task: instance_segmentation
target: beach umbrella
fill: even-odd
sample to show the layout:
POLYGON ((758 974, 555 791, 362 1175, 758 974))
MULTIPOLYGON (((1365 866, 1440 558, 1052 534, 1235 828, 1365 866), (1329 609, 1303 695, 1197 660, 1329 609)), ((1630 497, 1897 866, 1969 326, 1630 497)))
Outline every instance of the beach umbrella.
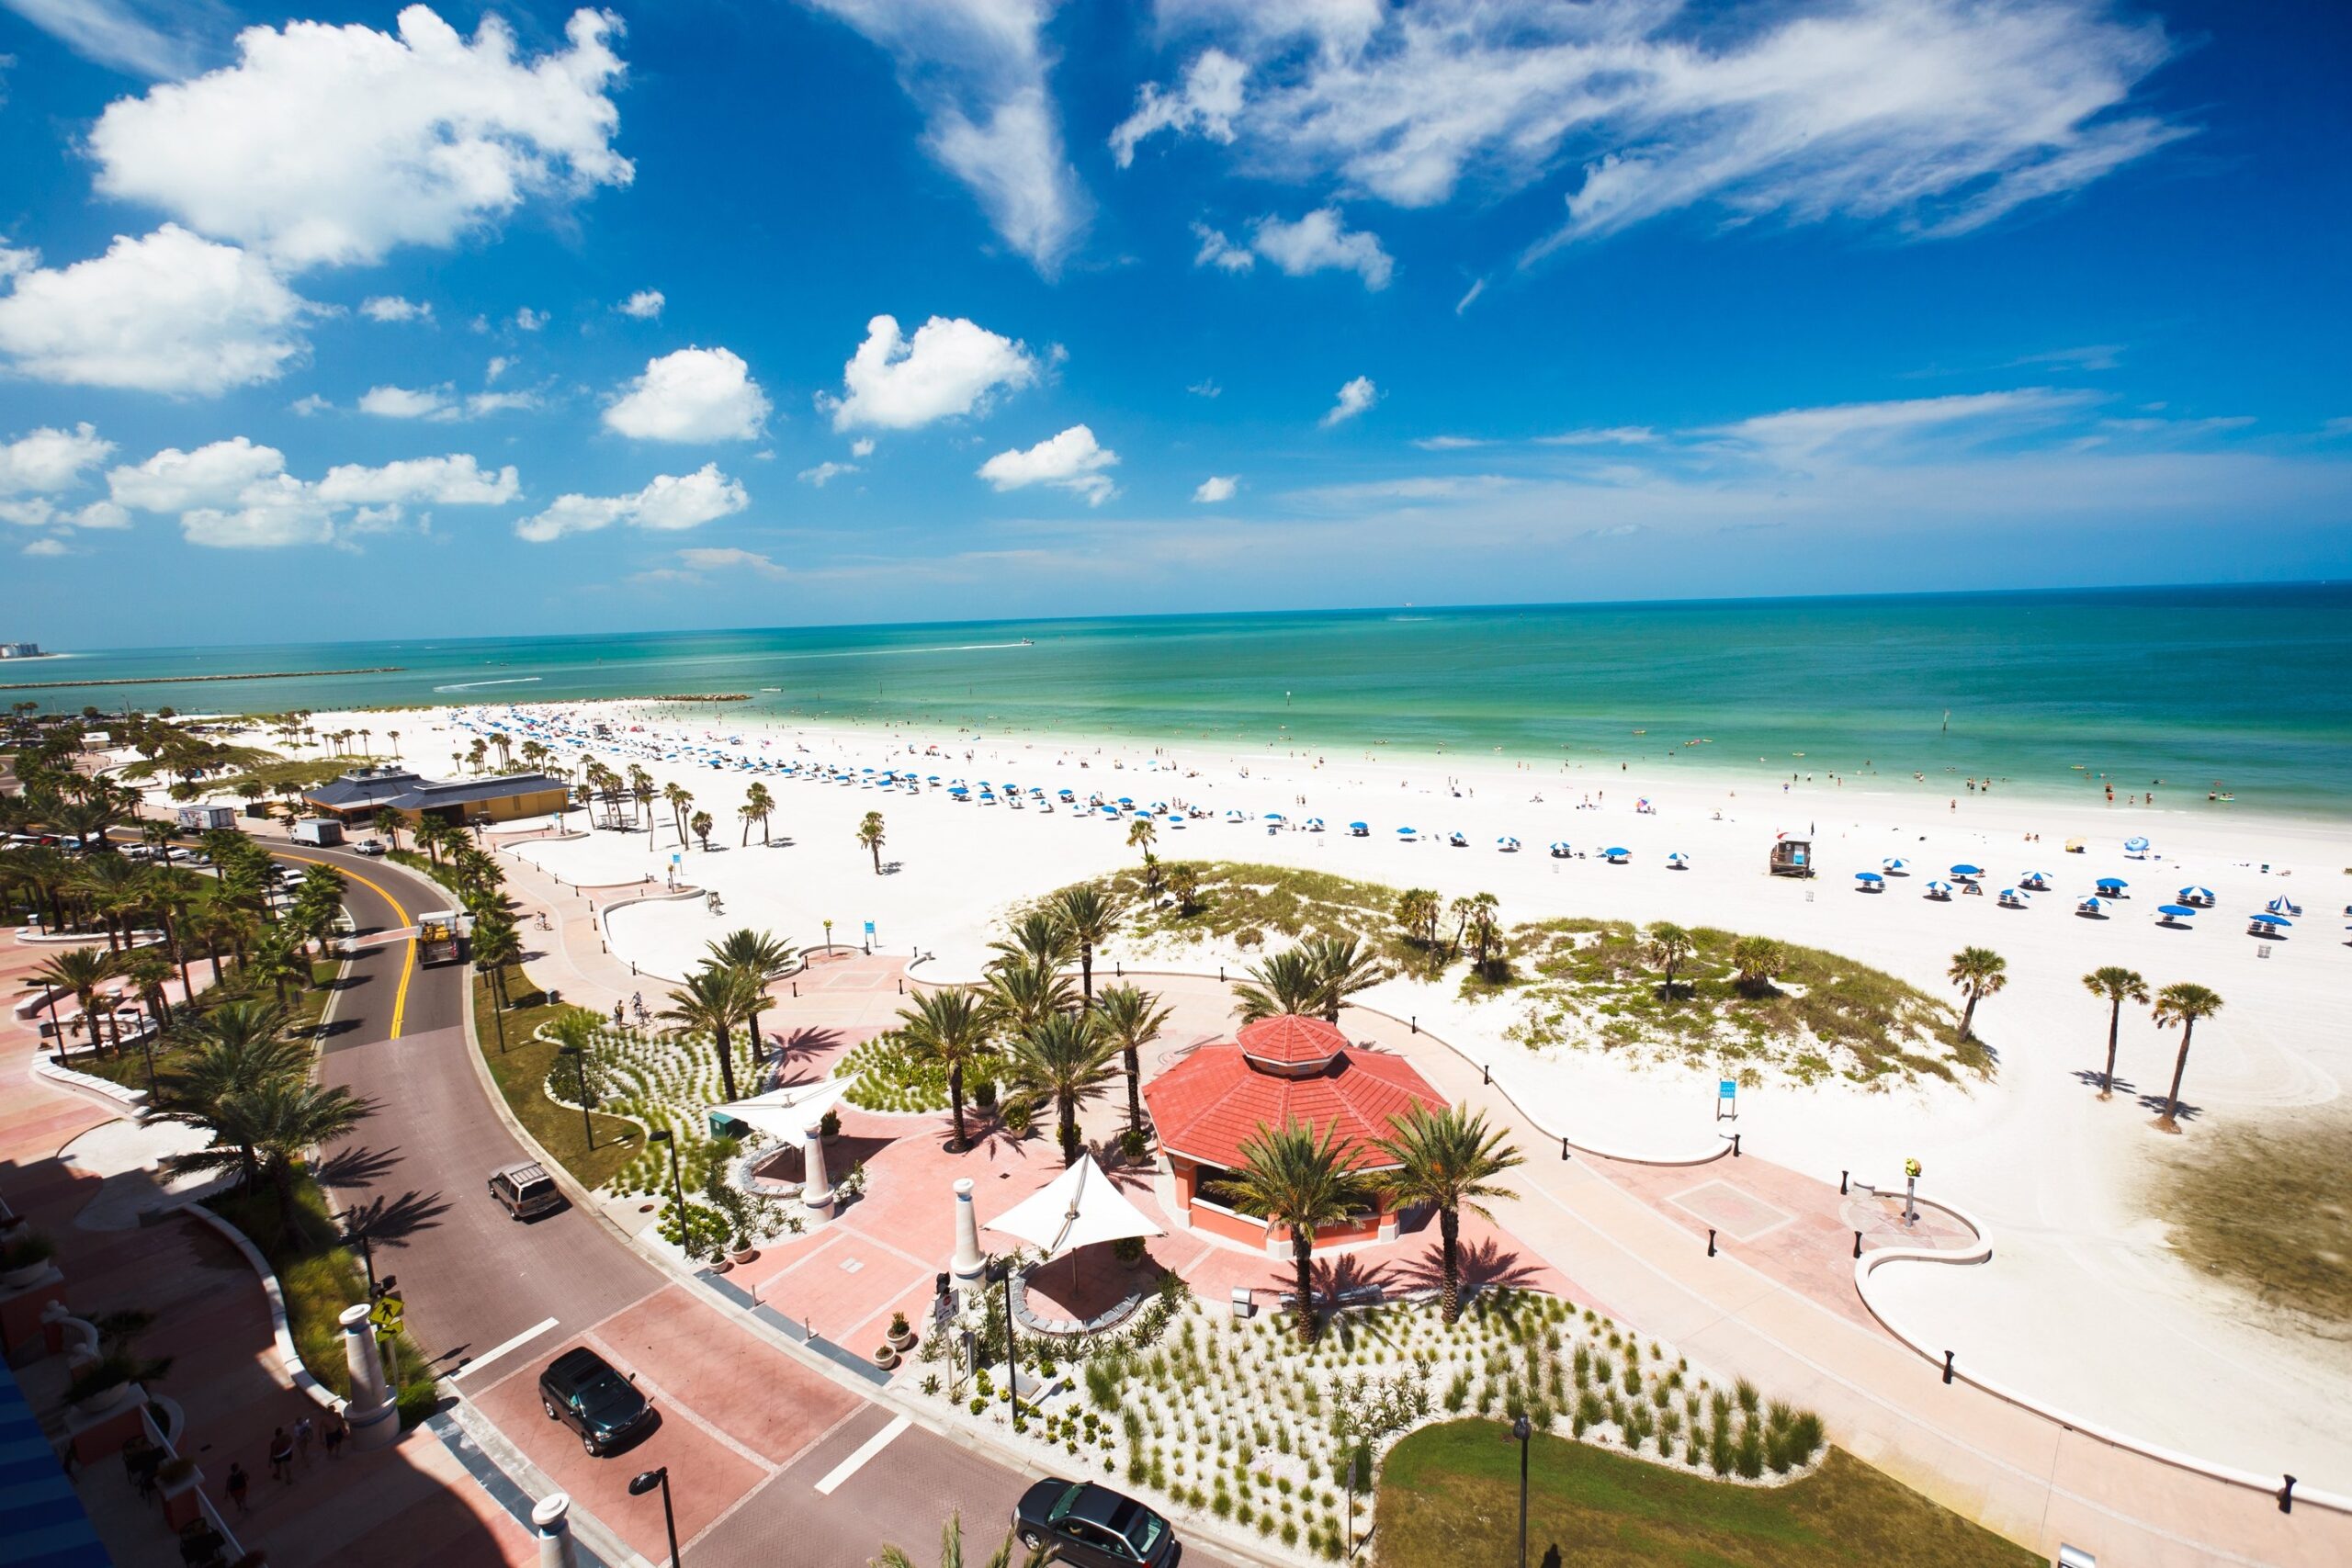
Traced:
POLYGON ((1907 862, 1900 857, 1887 857, 1883 862, 1883 869, 1889 873, 1899 873, 1907 870, 1907 862))
POLYGON ((1688 857, 1680 852, 1673 852, 1667 856, 1667 864, 1673 869, 1685 869, 1690 863, 1688 857))
POLYGON ((2103 900, 2096 896, 2086 897, 2079 902, 2077 908, 2078 914, 2098 915, 2103 913, 2106 906, 2103 900))
POLYGON ((2127 852, 2137 853, 2146 852, 2150 847, 2150 840, 2143 837, 2136 836, 2126 840, 2123 847, 2127 852))
POLYGON ((2180 888, 2177 893, 2178 899, 2184 904, 2198 905, 2209 905, 2216 901, 2211 889, 2199 886, 2191 886, 2180 888))
POLYGON ((1133 803, 1132 797, 1121 796, 1116 799, 1116 804, 1122 807, 1131 807, 1133 803))
POLYGON ((1610 847, 1603 852, 1605 859, 1614 862, 1621 862, 1630 856, 1630 851, 1622 847, 1610 847))
POLYGON ((2037 887, 2046 885, 2049 879, 2049 874, 2038 871, 2030 871, 2021 876, 2020 883, 2025 886, 2037 887))
POLYGON ((2129 886, 2124 879, 2114 877, 2104 877, 2097 880, 2095 885, 2103 894, 2121 890, 2129 886))
POLYGON ((1396 829, 1398 836, 1405 838, 1416 837, 1417 831, 1413 827, 1404 826, 1396 829))
POLYGON ((2280 895, 2268 901, 2264 908, 2272 914, 2286 916, 2300 916, 2302 912, 2301 906, 2293 902, 2289 896, 2280 895))
POLYGON ((1520 840, 1514 837, 1504 836, 1498 839, 1497 843, 1498 849, 1506 852, 1513 852, 1520 849, 1520 840))
POLYGON ((1961 863, 1951 866, 1950 873, 1952 876, 1965 878, 1975 877, 1984 874, 1982 868, 1971 863, 1961 863))
POLYGON ((1320 832, 1325 830, 1325 824, 1323 819, 1318 817, 1312 817, 1306 819, 1303 825, 1306 829, 1312 832, 1320 832))
POLYGON ((1279 823, 1287 820, 1283 814, 1276 812, 1264 813, 1263 820, 1272 823, 1279 823))
POLYGON ((2267 929, 2274 930, 2290 927, 2293 922, 2285 917, 2275 913, 2265 912, 2256 914, 2251 918, 2251 924, 2267 929))
POLYGON ((1926 886, 1926 892, 1928 897, 1940 898, 1949 897, 1951 892, 1951 885, 1939 879, 1931 879, 1926 886))
POLYGON ((1885 879, 1881 873, 1864 871, 1855 874, 1855 879, 1868 887, 1875 887, 1883 885, 1885 879))
POLYGON ((2196 912, 2195 908, 2182 904, 2167 904, 2159 907, 2159 914, 2169 919, 2191 918, 2196 912))
MULTIPOLYGON (((1555 858, 1567 858, 1571 852, 1571 845, 1566 841, 1555 841, 1549 846, 1550 853, 1555 858)), ((2346 912, 2352 914, 2352 909, 2346 912)))
POLYGON ((2005 904, 2022 908, 2026 902, 2022 895, 2015 886, 2000 889, 1997 897, 1998 901, 2005 904))
POLYGON ((1349 825, 1350 832, 1359 837, 1368 833, 1368 824, 1363 821, 1351 821, 1349 825))

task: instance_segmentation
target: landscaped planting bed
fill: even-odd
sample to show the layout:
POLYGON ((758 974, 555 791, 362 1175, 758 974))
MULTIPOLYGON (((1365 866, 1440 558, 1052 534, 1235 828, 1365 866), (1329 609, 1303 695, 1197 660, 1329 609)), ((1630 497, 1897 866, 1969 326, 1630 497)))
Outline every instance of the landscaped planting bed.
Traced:
MULTIPOLYGON (((835 1067, 834 1077, 856 1080, 842 1097, 852 1106, 876 1112, 914 1113, 946 1111, 950 1107, 946 1070, 935 1062, 917 1057, 908 1051, 897 1032, 888 1032, 854 1046, 835 1067)), ((995 1064, 985 1056, 965 1066, 964 1087, 967 1106, 995 1081, 995 1064)))
MULTIPOLYGON (((1773 1484, 1813 1465, 1824 1447, 1818 1418, 1764 1399, 1747 1382, 1722 1385, 1663 1347, 1554 1296, 1499 1289, 1476 1294, 1450 1329, 1432 1303, 1405 1302, 1337 1314, 1312 1347, 1301 1347, 1287 1315, 1239 1320, 1186 1298, 1151 1313, 1139 1329, 1076 1347, 1026 1337, 1022 1359, 1057 1389, 1029 1415, 1023 1435, 1065 1469, 1075 1460, 1182 1513, 1205 1514, 1308 1559, 1336 1560, 1369 1526, 1369 1486, 1375 1460, 1401 1434, 1430 1422, 1469 1415, 1530 1418, 1538 1430, 1608 1448, 1681 1473, 1773 1484)), ((996 1370, 951 1387, 935 1372, 922 1389, 1000 1426, 1009 1424, 999 1346, 996 1370)))

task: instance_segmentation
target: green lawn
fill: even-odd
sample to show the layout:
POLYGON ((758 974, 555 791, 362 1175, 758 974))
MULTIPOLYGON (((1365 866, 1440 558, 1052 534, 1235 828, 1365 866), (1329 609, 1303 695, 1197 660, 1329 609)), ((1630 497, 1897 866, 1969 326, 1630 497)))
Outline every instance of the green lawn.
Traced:
MULTIPOLYGON (((1839 1450, 1831 1449, 1817 1472, 1784 1487, 1741 1486, 1701 1479, 1574 1441, 1541 1435, 1533 1439, 1530 1483, 1530 1563, 1590 1568, 1661 1564, 1690 1568, 1833 1568, 1839 1564, 1926 1568, 2022 1568, 2041 1561, 2034 1554, 1941 1507, 1839 1450)), ((1374 1559, 1383 1568, 1450 1568, 1458 1563, 1511 1563, 1516 1552, 1519 1446, 1498 1422, 1459 1421, 1424 1428, 1400 1441, 1388 1456, 1379 1483, 1374 1559)))
MULTIPOLYGON (((117 1052, 92 1053, 85 1043, 74 1046, 68 1066, 131 1089, 147 1088, 146 1055, 135 1044, 117 1052)), ((288 1033, 301 1039, 316 1027, 334 993, 333 985, 343 963, 339 959, 313 963, 311 987, 290 993, 288 999, 288 1033)), ((199 1017, 223 1003, 270 994, 267 986, 248 986, 232 961, 224 957, 222 985, 199 989, 191 1007, 199 1017)), ((168 1103, 177 1066, 187 1053, 170 1030, 153 1047, 155 1070, 164 1102, 168 1103)), ((199 960, 190 963, 190 979, 201 987, 211 972, 209 962, 199 960)), ((173 1010, 175 1025, 189 1017, 190 1005, 173 1010)))
POLYGON ((540 1145, 587 1188, 601 1188, 639 1148, 640 1129, 624 1118, 593 1114, 595 1145, 592 1151, 577 1106, 558 1105, 542 1089, 556 1059, 554 1043, 535 1038, 537 1026, 553 1019, 563 1008, 548 1002, 540 989, 518 964, 506 971, 509 995, 519 1005, 502 1013, 494 1011, 487 976, 475 973, 473 999, 479 1044, 494 1080, 513 1113, 540 1145))

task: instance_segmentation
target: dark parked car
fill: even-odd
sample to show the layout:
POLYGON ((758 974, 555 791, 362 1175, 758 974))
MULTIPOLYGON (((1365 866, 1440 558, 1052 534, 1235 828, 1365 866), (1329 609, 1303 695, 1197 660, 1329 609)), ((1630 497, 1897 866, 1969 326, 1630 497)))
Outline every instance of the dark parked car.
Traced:
POLYGON ((549 1419, 561 1422, 580 1435, 587 1453, 600 1458, 612 1452, 648 1427, 653 1417, 651 1406, 633 1383, 594 1351, 583 1347, 568 1351, 548 1366, 538 1379, 542 1404, 549 1419))
POLYGON ((1182 1551, 1167 1521, 1143 1504, 1091 1482, 1048 1479, 1036 1483, 1025 1493, 1014 1512, 1012 1525, 1023 1544, 1033 1550, 1049 1546, 1057 1549, 1057 1560, 1082 1568, 1130 1568, 1138 1563, 1153 1568, 1177 1568, 1182 1551))

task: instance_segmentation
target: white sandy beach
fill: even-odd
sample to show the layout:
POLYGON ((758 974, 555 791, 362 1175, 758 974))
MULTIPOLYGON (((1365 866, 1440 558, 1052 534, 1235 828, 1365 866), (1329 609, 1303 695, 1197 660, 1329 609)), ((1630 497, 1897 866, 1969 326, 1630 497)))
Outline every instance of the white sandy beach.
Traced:
MULTIPOLYGON (((1974 1213, 1990 1229, 1994 1259, 1981 1268, 1898 1267, 1877 1274, 1872 1294, 1906 1326, 1990 1377, 2097 1423, 2230 1465, 2297 1473, 2310 1485, 2352 1491, 2352 1348, 2293 1331, 2180 1263, 2144 1209, 2152 1159, 2172 1150, 2134 1096, 2165 1088, 2178 1038, 2127 1012, 2118 1074, 2134 1093, 2095 1099, 2108 1014, 2078 977, 2104 963, 2213 987, 2229 1006, 2199 1030, 2184 1090, 2191 1143, 2210 1129, 2340 1101, 2352 1062, 2341 1006, 2352 985, 2342 909, 2352 897, 2352 824, 2237 813, 2180 791, 2156 808, 1959 792, 1951 781, 1779 784, 1690 770, 1280 751, 1236 757, 1189 747, 924 733, 875 725, 767 724, 723 706, 672 710, 616 704, 314 716, 316 729, 400 730, 401 754, 429 774, 493 727, 526 739, 520 718, 606 719, 643 755, 599 743, 598 759, 684 784, 718 820, 710 852, 678 842, 658 799, 654 830, 523 842, 517 852, 573 885, 611 886, 668 872, 724 899, 717 919, 696 899, 623 907, 606 925, 615 951, 654 976, 677 976, 725 929, 762 925, 800 944, 858 941, 868 919, 882 948, 937 954, 925 972, 947 979, 978 972, 993 919, 1011 903, 1136 860, 1125 823, 1085 811, 954 803, 942 787, 907 793, 762 774, 776 802, 774 847, 738 847, 747 759, 888 770, 1209 807, 1214 817, 1159 832, 1160 857, 1269 861, 1388 884, 1498 895, 1506 922, 1572 915, 1712 925, 1843 953, 1944 997, 1951 954, 1973 942, 2007 956, 2010 984, 1979 1010, 1978 1031, 2001 1057, 1992 1085, 1871 1091, 1771 1083, 1742 1092, 1738 1125, 1749 1150, 1819 1177, 1896 1181, 1906 1156, 1925 1162, 1923 1189, 1974 1213), (1984 865, 1992 890, 2042 870, 2053 887, 2016 911, 1987 897, 1929 902, 1921 888, 1957 861, 1984 865), (1821 875, 1808 884, 1766 874, 1774 835, 1811 830, 1821 875), (2267 945, 2247 934, 2247 917, 2283 893, 2304 906, 2290 932, 2267 945), (2218 896, 2184 931, 2158 927, 2154 907, 2192 883, 2218 896), (2078 918, 2075 900, 2106 874, 2132 885, 2106 920, 2078 918), (885 876, 852 837, 866 811, 886 818, 885 876), (1851 877, 1894 855, 1912 863, 1882 895, 1858 892, 1851 877), (1265 812, 1323 818, 1327 831, 1265 830, 1265 812), (2132 835, 2154 840, 2150 859, 2126 858, 2132 835), (1629 864, 1603 863, 1608 846, 1632 851, 1629 864), (718 748, 718 768, 680 744, 718 748), (1589 858, 1552 859, 1554 840, 1589 858)), ((1713 1134, 1713 1074, 1630 1067, 1586 1052, 1544 1061, 1501 1039, 1511 1010, 1392 981, 1363 999, 1430 1028, 1485 1062, 1538 1114, 1629 1152, 1698 1147, 1713 1134)), ((1202 948, 1183 966, 1240 965, 1244 954, 1202 948)), ((1169 954, 1112 952, 1102 961, 1168 966, 1169 954)))

